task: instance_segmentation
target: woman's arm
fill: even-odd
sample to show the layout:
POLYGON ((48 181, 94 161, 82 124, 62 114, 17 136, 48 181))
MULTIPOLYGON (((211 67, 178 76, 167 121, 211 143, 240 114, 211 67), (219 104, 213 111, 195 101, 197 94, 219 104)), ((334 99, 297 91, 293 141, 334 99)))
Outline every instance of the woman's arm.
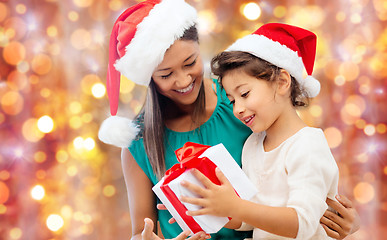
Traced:
POLYGON ((337 202, 327 198, 327 204, 337 212, 337 214, 329 210, 326 211, 320 221, 326 232, 328 236, 337 239, 343 239, 347 236, 357 231, 360 227, 360 218, 355 208, 353 208, 352 203, 349 199, 344 196, 336 196, 337 202))
MULTIPOLYGON (((230 219, 228 223, 223 227, 231 229, 237 229, 241 227, 242 223, 242 221, 234 219, 230 219)), ((251 228, 250 230, 252 230, 251 228)))
MULTIPOLYGON (((121 153, 121 159, 124 177, 128 194, 130 217, 131 215, 132 231, 132 240, 162 240, 155 233, 154 224, 157 220, 156 199, 152 189, 152 183, 137 163, 128 149, 124 148, 121 153)), ((201 240, 208 239, 210 235, 207 235, 203 232, 199 232, 187 239, 191 240, 201 240)), ((181 240, 185 239, 189 236, 190 232, 185 231, 178 235, 174 240, 181 240)))
POLYGON ((139 166, 127 148, 123 148, 121 152, 121 160, 128 196, 130 216, 131 216, 132 230, 132 239, 142 239, 141 234, 144 228, 144 218, 150 218, 153 222, 157 222, 156 201, 155 197, 152 191, 152 183, 143 171, 139 166))
POLYGON ((205 187, 205 189, 188 182, 182 182, 183 186, 201 196, 201 198, 196 198, 182 197, 181 201, 201 206, 202 208, 196 211, 188 211, 187 214, 192 216, 203 215, 207 214, 224 217, 230 217, 239 220, 268 232, 287 237, 296 238, 298 231, 298 218, 297 213, 293 208, 283 207, 271 207, 255 203, 239 198, 236 194, 231 184, 219 169, 217 168, 216 174, 222 185, 217 185, 211 182, 210 180, 197 170, 192 170, 193 174, 202 182, 205 187))

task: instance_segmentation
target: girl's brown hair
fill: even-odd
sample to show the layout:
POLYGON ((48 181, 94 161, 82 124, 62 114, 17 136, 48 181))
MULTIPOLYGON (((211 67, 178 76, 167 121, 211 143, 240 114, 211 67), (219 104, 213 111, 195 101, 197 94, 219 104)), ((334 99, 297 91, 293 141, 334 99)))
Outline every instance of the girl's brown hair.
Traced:
MULTIPOLYGON (((241 69, 247 74, 258 79, 265 80, 271 82, 275 82, 278 78, 282 69, 266 61, 247 52, 239 51, 226 51, 221 53, 214 57, 211 61, 211 69, 213 74, 217 76, 220 84, 222 87, 222 78, 230 71, 237 69, 241 69)), ((308 96, 306 92, 302 90, 298 82, 291 75, 291 91, 290 95, 293 106, 308 106, 308 96)))
MULTIPOLYGON (((165 126, 164 122, 165 116, 164 110, 166 109, 166 106, 173 103, 170 99, 164 96, 159 93, 153 80, 152 79, 148 88, 144 107, 136 118, 141 128, 140 137, 143 137, 144 147, 153 171, 158 179, 161 179, 166 170, 165 159, 165 149, 164 130, 165 126)), ((200 88, 198 97, 195 102, 195 107, 192 119, 194 124, 200 125, 199 121, 205 109, 205 95, 203 83, 200 88)), ((186 30, 180 40, 191 41, 198 42, 198 34, 196 26, 193 26, 186 30)))

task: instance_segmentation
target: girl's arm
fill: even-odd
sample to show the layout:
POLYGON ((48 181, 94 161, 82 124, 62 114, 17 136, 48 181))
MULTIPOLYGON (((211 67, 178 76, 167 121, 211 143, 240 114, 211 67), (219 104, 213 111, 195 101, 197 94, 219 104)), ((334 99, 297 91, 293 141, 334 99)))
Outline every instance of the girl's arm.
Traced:
POLYGON ((213 183, 201 173, 193 168, 192 173, 202 182, 205 188, 186 182, 182 182, 182 185, 192 191, 201 196, 201 198, 196 198, 182 197, 181 201, 201 206, 203 207, 199 210, 195 211, 188 211, 187 214, 193 216, 206 214, 225 217, 230 217, 239 220, 268 232, 286 237, 296 238, 298 231, 298 219, 296 211, 292 208, 284 207, 272 207, 263 205, 240 199, 236 194, 230 183, 220 170, 217 168, 216 174, 221 183, 220 186, 213 183))

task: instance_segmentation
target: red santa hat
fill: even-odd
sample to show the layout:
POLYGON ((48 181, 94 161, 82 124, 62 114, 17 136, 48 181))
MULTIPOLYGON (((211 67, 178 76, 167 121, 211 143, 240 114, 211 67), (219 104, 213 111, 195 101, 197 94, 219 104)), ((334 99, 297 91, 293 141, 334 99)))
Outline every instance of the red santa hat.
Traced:
POLYGON ((196 24, 197 18, 197 11, 183 0, 146 0, 135 5, 124 11, 118 18, 114 24, 110 38, 109 49, 109 61, 107 75, 107 82, 106 86, 110 105, 110 112, 112 116, 107 119, 102 123, 98 136, 101 141, 120 147, 128 147, 138 133, 139 129, 134 125, 130 119, 116 116, 118 108, 120 84, 120 78, 121 74, 138 85, 149 86, 153 72, 161 62, 167 49, 178 39, 183 36, 184 32, 192 26, 196 24))
POLYGON ((315 34, 305 29, 285 24, 277 23, 270 23, 263 25, 253 33, 238 40, 225 51, 241 51, 248 52, 277 66, 286 70, 298 81, 301 86, 307 93, 309 97, 313 97, 317 96, 320 90, 320 84, 312 75, 315 59, 317 38, 315 34), (308 75, 305 79, 303 76, 305 70, 308 75))

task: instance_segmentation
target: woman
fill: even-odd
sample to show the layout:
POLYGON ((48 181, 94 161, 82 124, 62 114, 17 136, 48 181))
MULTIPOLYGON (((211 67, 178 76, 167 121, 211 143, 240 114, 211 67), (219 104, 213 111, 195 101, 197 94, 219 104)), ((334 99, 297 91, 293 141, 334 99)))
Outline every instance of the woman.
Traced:
MULTIPOLYGON (((129 8, 119 17, 114 25, 110 41, 107 87, 112 117, 103 122, 98 136, 104 142, 122 147, 122 164, 128 192, 129 206, 132 223, 132 239, 158 239, 152 232, 154 223, 159 221, 162 233, 167 238, 185 239, 185 235, 177 224, 169 224, 170 214, 163 210, 159 211, 155 208, 157 200, 151 189, 168 169, 177 162, 174 151, 188 141, 209 145, 223 143, 240 166, 242 144, 252 132, 232 115, 232 107, 216 82, 203 78, 203 66, 198 43, 196 25, 196 10, 182 0, 147 0, 129 8), (140 85, 149 86, 145 106, 134 122, 117 116, 120 73, 140 85), (233 129, 237 126, 238 131, 228 131, 231 125, 233 129)), ((327 218, 321 220, 330 227, 327 232, 331 236, 338 234, 340 238, 348 235, 341 226, 348 225, 352 227, 357 212, 350 210, 339 204, 335 208, 340 209, 342 217, 328 213, 327 218)), ((244 239, 248 234, 228 229, 223 229, 210 237, 214 239, 244 239)), ((192 239, 206 238, 199 234, 192 237, 192 239)))

